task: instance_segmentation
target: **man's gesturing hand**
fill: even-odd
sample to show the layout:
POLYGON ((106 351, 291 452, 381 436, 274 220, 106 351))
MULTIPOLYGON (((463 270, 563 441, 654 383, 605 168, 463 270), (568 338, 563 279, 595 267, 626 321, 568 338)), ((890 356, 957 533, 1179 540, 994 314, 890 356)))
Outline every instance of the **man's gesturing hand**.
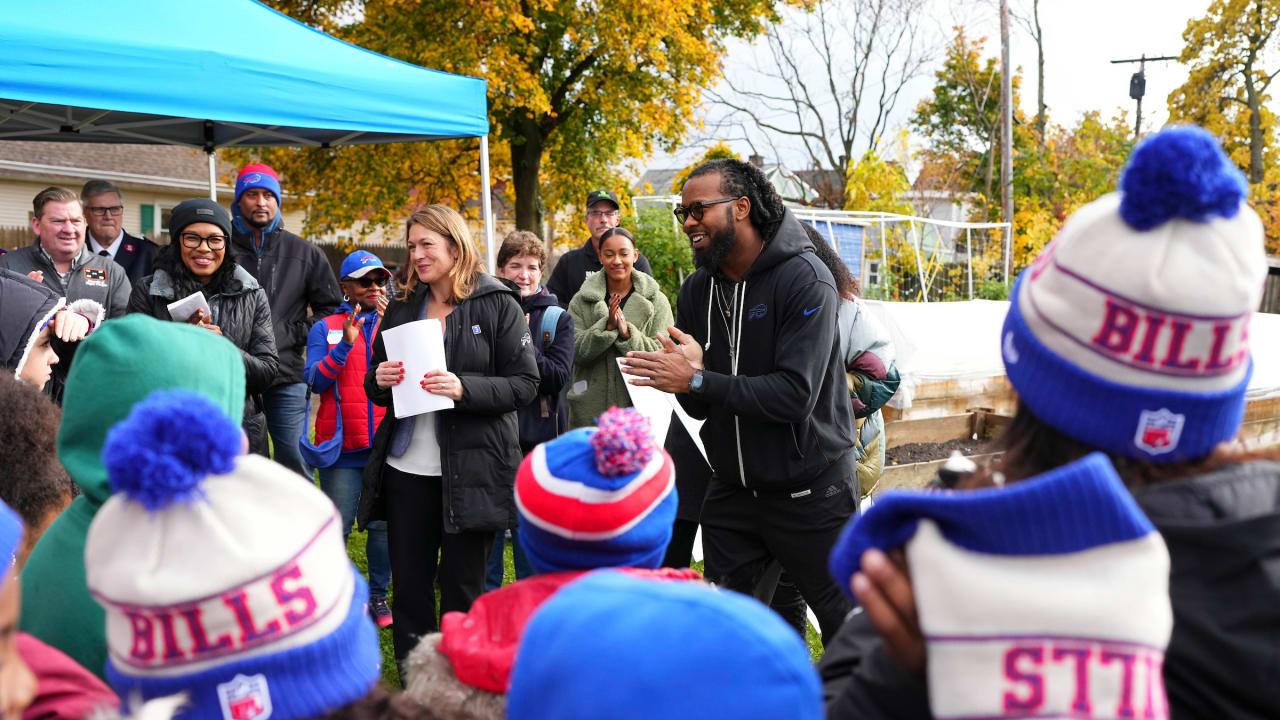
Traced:
POLYGON ((687 392, 695 370, 702 368, 702 349, 691 336, 672 326, 668 329, 670 337, 660 334, 656 335, 663 347, 662 351, 652 352, 630 351, 622 362, 625 372, 632 377, 628 378, 628 383, 639 386, 650 386, 671 393, 687 392))

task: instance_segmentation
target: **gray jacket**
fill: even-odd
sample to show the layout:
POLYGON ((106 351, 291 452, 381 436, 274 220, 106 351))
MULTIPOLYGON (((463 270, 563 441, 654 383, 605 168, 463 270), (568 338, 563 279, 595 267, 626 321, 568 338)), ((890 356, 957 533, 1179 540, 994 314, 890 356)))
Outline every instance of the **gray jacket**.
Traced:
POLYGON ((66 284, 64 285, 48 255, 41 249, 38 238, 32 245, 18 249, 0 256, 0 267, 25 275, 37 270, 43 273, 43 284, 61 296, 66 298, 68 303, 83 299, 93 300, 103 307, 108 319, 125 315, 131 290, 131 285, 124 269, 109 258, 94 254, 87 247, 83 247, 79 255, 73 260, 66 284))

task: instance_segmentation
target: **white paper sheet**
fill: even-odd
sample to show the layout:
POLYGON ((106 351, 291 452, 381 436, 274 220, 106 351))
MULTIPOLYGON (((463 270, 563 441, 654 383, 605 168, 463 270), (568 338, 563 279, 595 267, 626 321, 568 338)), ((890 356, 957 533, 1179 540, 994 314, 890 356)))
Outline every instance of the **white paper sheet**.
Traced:
POLYGON ((393 388, 393 398, 396 418, 401 418, 453 408, 455 402, 447 397, 430 393, 422 389, 420 382, 425 374, 432 370, 447 369, 443 341, 443 330, 441 322, 435 318, 407 323, 381 332, 388 360, 403 362, 405 371, 404 380, 393 388))
MULTIPOLYGON (((706 452, 699 434, 703 421, 694 419, 686 413, 674 394, 665 392, 649 386, 635 386, 628 382, 626 386, 634 407, 649 418, 653 436, 659 446, 664 444, 673 411, 689 434, 705 460, 706 452)), ((618 358, 619 370, 624 377, 624 381, 631 376, 626 373, 621 364, 622 358, 618 358)))
POLYGON ((199 310, 204 312, 206 320, 211 318, 211 310, 202 292, 198 291, 190 295, 167 305, 168 312, 175 321, 186 322, 199 310))
POLYGON ((614 358, 618 363, 619 371, 622 375, 634 408, 650 419, 651 433, 656 443, 660 448, 664 443, 671 417, 670 394, 648 386, 636 386, 626 382, 631 376, 626 373, 621 363, 623 358, 614 358))

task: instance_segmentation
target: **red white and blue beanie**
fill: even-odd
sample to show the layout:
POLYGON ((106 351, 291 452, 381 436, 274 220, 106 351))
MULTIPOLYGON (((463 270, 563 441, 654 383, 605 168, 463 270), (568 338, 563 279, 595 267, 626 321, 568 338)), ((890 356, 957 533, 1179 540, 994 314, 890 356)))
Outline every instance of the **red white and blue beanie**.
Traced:
POLYGON ((113 494, 97 513, 86 536, 85 561, 88 589, 106 612, 107 679, 122 700, 138 693, 145 700, 186 692, 190 705, 178 716, 184 720, 289 720, 321 717, 366 695, 380 678, 380 654, 376 630, 366 611, 367 585, 347 557, 340 518, 331 501, 313 485, 264 457, 243 454, 240 425, 202 395, 178 390, 153 392, 108 432, 102 453, 113 494))
POLYGON ((926 642, 929 698, 934 717, 972 720, 1008 717, 1066 718, 1073 717, 1168 719, 1169 714, 1162 676, 1163 659, 1173 624, 1168 589, 1170 561, 1164 542, 1124 486, 1105 454, 1092 453, 1081 460, 1007 487, 962 491, 907 491, 887 493, 843 530, 829 558, 832 576, 847 594, 864 550, 905 548, 920 626, 926 642))
POLYGON ((1035 416, 1059 432, 1107 452, 1152 462, 1173 462, 1202 457, 1235 435, 1243 418, 1246 388, 1253 368, 1248 339, 1250 318, 1259 305, 1267 270, 1261 222, 1245 203, 1247 184, 1210 133, 1194 126, 1168 128, 1144 140, 1134 151, 1121 179, 1120 190, 1082 207, 1069 218, 1056 238, 1017 279, 1002 333, 1002 352, 1009 380, 1035 416))
POLYGON ((659 568, 671 538, 677 503, 674 469, 669 455, 652 441, 647 419, 638 410, 612 407, 600 416, 597 428, 579 428, 534 448, 524 459, 516 475, 515 497, 520 516, 520 539, 534 572, 543 573, 614 567, 659 568))
POLYGON ((262 163, 247 164, 240 172, 237 178, 235 188, 235 200, 237 204, 243 193, 251 188, 258 187, 268 189, 275 196, 278 206, 282 205, 281 188, 276 171, 269 165, 262 163))
POLYGON ((701 720, 712 717, 739 720, 821 720, 824 716, 821 685, 803 641, 780 617, 752 598, 701 584, 636 578, 614 569, 592 572, 558 591, 535 612, 527 625, 514 663, 507 698, 507 720, 541 720, 545 718, 573 718, 577 720, 701 720))

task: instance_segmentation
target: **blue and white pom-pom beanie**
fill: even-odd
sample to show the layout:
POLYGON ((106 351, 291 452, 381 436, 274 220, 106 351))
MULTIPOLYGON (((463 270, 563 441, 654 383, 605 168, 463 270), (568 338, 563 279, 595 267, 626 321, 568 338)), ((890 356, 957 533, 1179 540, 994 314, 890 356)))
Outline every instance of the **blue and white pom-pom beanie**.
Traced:
POLYGON ((1248 339, 1250 318, 1258 307, 1267 270, 1261 222, 1245 203, 1247 184, 1210 133, 1194 126, 1168 128, 1144 140, 1134 151, 1122 177, 1119 190, 1076 210, 1056 237, 1017 280, 1002 333, 1002 351, 1007 374, 1018 395, 1037 418, 1067 436, 1111 453, 1156 463, 1195 459, 1208 455, 1215 446, 1234 437, 1243 418, 1246 388, 1253 368, 1248 339))
POLYGON ((85 563, 88 588, 106 613, 107 679, 123 700, 139 693, 143 701, 186 692, 189 706, 177 716, 182 720, 296 720, 321 717, 366 695, 380 678, 380 654, 376 630, 366 611, 368 586, 347 557, 340 517, 329 499, 311 483, 260 455, 243 455, 240 425, 202 395, 177 390, 153 392, 109 431, 102 452, 113 494, 97 513, 86 538, 85 563))
POLYGON ((929 699, 934 717, 961 720, 1005 718, 1169 718, 1161 667, 1173 624, 1168 589, 1170 561, 1164 542, 1127 491, 1105 455, 1095 452, 1078 461, 1008 487, 961 491, 889 492, 843 530, 829 558, 832 575, 846 594, 865 550, 905 548, 921 630, 926 640, 929 699))
POLYGON ((820 720, 824 717, 820 682, 803 641, 781 618, 754 599, 699 583, 662 581, 632 577, 616 570, 599 570, 560 589, 533 614, 525 630, 512 671, 507 698, 507 720, 698 720, 717 718, 740 720, 820 720))

